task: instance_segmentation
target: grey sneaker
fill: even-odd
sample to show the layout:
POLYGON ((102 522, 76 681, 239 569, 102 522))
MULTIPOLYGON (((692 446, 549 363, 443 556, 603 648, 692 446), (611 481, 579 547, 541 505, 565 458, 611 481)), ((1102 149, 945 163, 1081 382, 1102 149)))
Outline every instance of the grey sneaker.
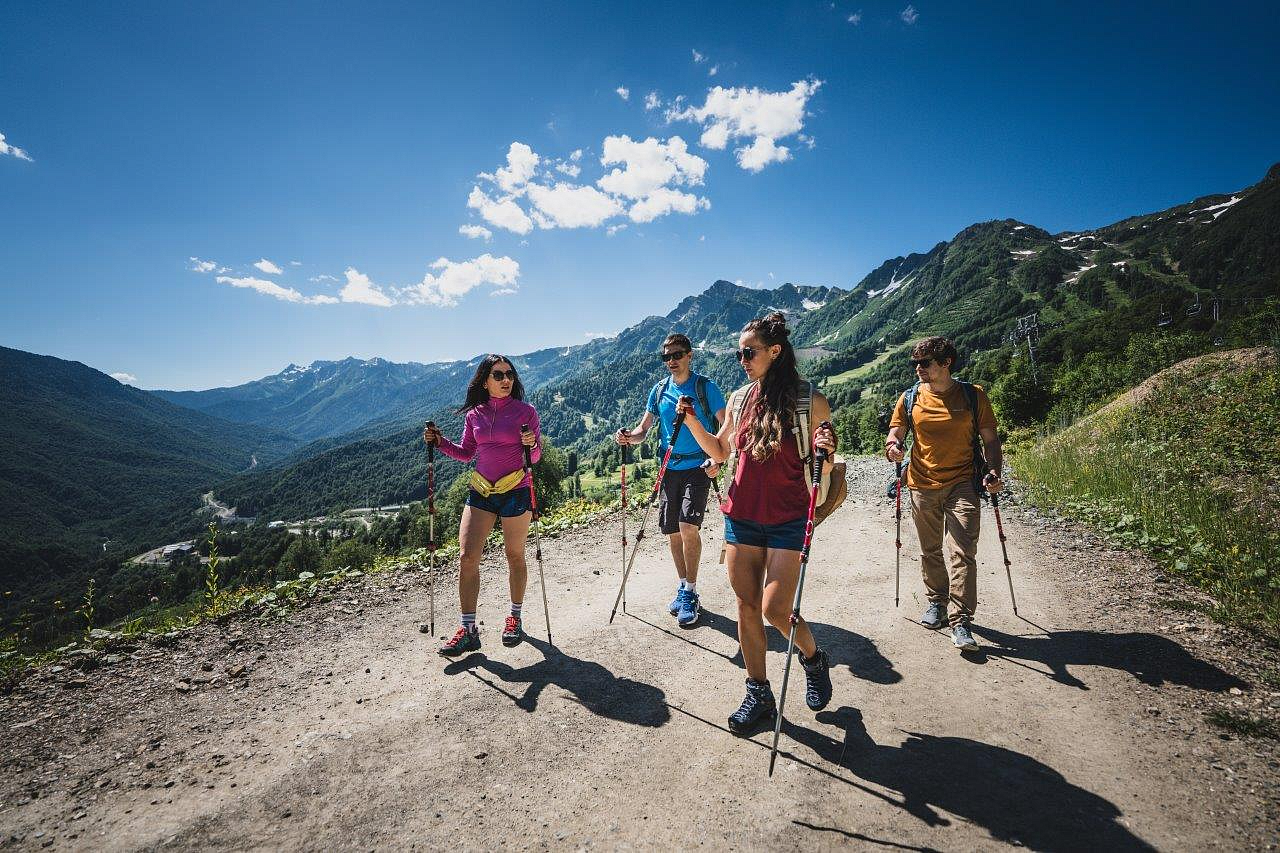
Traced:
POLYGON ((931 629, 938 629, 946 620, 945 605, 943 602, 931 602, 921 618, 921 624, 925 627, 931 629))
POLYGON ((979 648, 978 644, 972 635, 968 626, 963 624, 952 627, 952 637, 953 645, 962 651, 977 651, 979 648))

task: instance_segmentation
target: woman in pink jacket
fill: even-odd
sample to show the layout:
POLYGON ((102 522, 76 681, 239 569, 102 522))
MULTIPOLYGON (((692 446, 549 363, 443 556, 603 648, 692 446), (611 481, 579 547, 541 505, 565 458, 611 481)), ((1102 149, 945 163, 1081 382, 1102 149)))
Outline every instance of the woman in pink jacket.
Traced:
POLYGON ((524 448, 529 447, 534 464, 540 459, 540 426, 537 411, 523 400, 524 389, 510 360, 495 354, 482 359, 468 387, 464 404, 457 410, 465 415, 463 434, 459 443, 451 442, 431 423, 424 430, 424 441, 436 444, 445 455, 464 463, 476 460, 459 530, 461 624, 456 633, 438 650, 441 655, 452 657, 481 648, 476 621, 480 563, 484 544, 496 521, 500 521, 509 568, 510 614, 506 619, 501 637, 504 646, 517 646, 524 637, 520 618, 527 577, 525 547, 532 516, 530 477, 524 473, 524 448))

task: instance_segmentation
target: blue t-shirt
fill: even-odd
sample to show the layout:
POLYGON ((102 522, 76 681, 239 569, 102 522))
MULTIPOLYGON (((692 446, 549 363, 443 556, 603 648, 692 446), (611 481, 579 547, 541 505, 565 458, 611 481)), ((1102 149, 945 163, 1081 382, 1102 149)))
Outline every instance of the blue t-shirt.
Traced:
MULTIPOLYGON (((714 382, 707 378, 705 391, 710 411, 705 413, 697 391, 698 373, 691 373, 690 378, 680 386, 665 378, 654 386, 648 398, 647 410, 656 416, 660 430, 659 463, 665 453, 671 437, 679 396, 688 396, 694 399, 694 412, 704 427, 710 432, 712 425, 707 419, 726 407, 726 400, 722 392, 714 382), (659 401, 658 394, 665 384, 666 389, 659 401)), ((687 429, 682 428, 676 442, 668 470, 686 470, 700 467, 707 456, 687 429), (688 458, 676 459, 677 455, 687 455, 688 458)))

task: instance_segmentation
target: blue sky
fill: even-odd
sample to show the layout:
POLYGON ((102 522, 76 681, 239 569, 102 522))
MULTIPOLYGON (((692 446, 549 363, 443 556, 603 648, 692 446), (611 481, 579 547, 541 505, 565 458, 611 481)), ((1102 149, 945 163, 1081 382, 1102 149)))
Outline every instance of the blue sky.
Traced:
POLYGON ((1280 155, 1278 19, 1271 4, 986 4, 838 2, 766 3, 498 4, 454 9, 443 4, 5 3, 0 19, 0 343, 130 375, 139 387, 200 388, 248 381, 295 363, 352 356, 427 361, 577 342, 663 312, 720 277, 762 287, 788 281, 849 287, 888 257, 928 248, 977 220, 1012 217, 1055 231, 1084 228, 1254 183, 1280 155))

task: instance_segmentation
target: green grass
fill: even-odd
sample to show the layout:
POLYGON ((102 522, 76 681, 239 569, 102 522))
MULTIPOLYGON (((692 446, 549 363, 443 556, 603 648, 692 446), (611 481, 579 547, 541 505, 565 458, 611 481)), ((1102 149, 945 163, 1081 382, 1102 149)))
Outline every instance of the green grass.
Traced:
POLYGON ((1013 468, 1030 487, 1032 499, 1097 526, 1121 544, 1140 547, 1155 556, 1169 571, 1203 588, 1216 600, 1211 615, 1223 621, 1260 628, 1273 636, 1280 633, 1280 447, 1275 428, 1280 421, 1280 380, 1273 362, 1262 364, 1244 359, 1244 364, 1209 358, 1160 380, 1151 395, 1138 404, 1120 402, 1015 455, 1013 468))
POLYGON ((868 374, 876 367, 884 362, 893 354, 900 351, 902 347, 890 347, 871 360, 859 366, 831 376, 826 381, 828 386, 838 385, 859 378, 868 374))
POLYGON ((1240 736, 1260 738, 1280 739, 1280 726, 1269 720, 1226 710, 1215 710, 1205 714, 1206 720, 1216 727, 1240 736))

